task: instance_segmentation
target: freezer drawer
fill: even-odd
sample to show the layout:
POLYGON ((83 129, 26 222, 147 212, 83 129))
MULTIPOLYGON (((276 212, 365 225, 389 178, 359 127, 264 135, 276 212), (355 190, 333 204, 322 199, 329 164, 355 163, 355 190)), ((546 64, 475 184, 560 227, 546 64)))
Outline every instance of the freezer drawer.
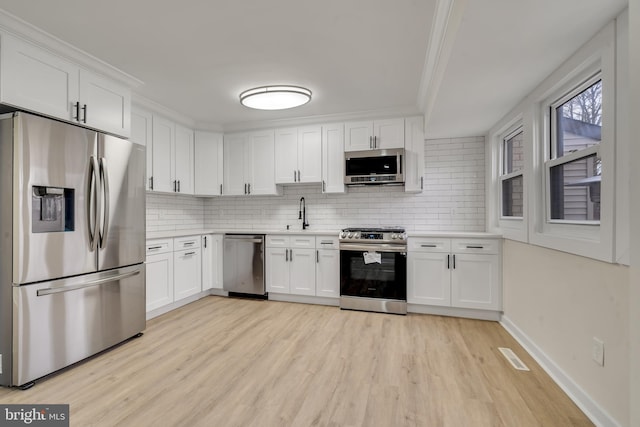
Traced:
POLYGON ((137 334, 145 329, 145 264, 71 278, 22 286, 14 286, 13 353, 12 385, 22 385, 86 358, 137 334))

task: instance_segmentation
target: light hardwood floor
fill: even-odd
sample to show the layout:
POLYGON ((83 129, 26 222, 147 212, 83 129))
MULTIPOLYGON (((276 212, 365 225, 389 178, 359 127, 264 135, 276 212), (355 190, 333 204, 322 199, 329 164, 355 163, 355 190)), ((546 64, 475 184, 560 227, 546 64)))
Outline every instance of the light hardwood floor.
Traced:
POLYGON ((591 422, 497 323, 414 314, 402 316, 341 310, 333 307, 215 297, 208 297, 148 322, 145 335, 39 382, 30 390, 0 389, 0 403, 69 403, 71 426, 425 426, 429 427, 498 426, 592 426, 591 422), (532 372, 517 371, 506 362, 496 347, 511 347, 532 372))

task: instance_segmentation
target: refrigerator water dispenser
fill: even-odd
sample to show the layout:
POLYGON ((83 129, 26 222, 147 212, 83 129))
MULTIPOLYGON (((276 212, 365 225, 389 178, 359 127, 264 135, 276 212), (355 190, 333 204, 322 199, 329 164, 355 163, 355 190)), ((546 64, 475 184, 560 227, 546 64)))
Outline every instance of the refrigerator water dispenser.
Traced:
POLYGON ((73 212, 74 214, 74 204, 73 189, 55 187, 33 186, 32 203, 32 233, 39 233, 73 231, 74 227, 73 212))

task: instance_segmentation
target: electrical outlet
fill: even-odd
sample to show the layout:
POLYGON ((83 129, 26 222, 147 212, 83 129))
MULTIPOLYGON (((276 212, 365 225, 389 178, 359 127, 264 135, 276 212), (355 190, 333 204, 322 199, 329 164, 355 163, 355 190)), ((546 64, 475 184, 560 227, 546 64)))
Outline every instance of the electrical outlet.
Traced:
POLYGON ((594 362, 601 366, 604 366, 604 342, 599 339, 593 336, 592 349, 592 358, 594 362))

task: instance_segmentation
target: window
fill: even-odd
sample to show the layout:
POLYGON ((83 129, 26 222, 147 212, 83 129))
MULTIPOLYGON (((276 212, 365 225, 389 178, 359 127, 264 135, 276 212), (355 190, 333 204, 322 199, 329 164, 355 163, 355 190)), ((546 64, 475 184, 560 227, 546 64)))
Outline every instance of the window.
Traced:
POLYGON ((545 163, 548 189, 547 217, 549 222, 581 223, 598 225, 600 221, 600 201, 602 166, 602 160, 600 154, 600 143, 602 139, 602 81, 599 72, 564 95, 550 106, 550 138, 549 157, 545 163))
POLYGON ((524 186, 523 174, 524 162, 523 131, 521 126, 508 133, 502 138, 501 151, 502 164, 500 178, 501 184, 501 216, 504 218, 522 218, 524 213, 524 186))

